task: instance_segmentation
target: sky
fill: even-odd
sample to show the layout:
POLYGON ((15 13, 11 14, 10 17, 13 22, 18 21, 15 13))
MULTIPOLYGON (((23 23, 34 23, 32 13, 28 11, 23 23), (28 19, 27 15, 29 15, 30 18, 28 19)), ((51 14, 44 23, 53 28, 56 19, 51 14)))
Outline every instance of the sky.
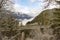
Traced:
MULTIPOLYGON (((19 12, 32 15, 33 16, 39 15, 38 14, 41 12, 42 8, 43 10, 46 5, 47 5, 48 1, 46 0, 15 0, 14 9, 18 12, 19 12)), ((50 6, 48 7, 49 9, 52 8, 56 7, 55 3, 56 5, 55 1, 52 0, 50 6)))
POLYGON ((40 13, 40 11, 43 7, 44 6, 47 4, 43 3, 45 0, 15 0, 15 4, 14 7, 16 10, 17 11, 22 13, 29 14, 33 16, 38 15, 36 14, 40 13))

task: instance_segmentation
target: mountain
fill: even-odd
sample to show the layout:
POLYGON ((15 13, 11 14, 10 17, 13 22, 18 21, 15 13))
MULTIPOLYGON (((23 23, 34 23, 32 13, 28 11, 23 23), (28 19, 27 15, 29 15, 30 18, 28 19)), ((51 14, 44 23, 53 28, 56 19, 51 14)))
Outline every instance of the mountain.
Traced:
POLYGON ((32 16, 25 14, 19 14, 21 13, 17 14, 15 14, 17 13, 13 14, 15 18, 25 20, 23 19, 28 19, 32 18, 32 16))
POLYGON ((57 23, 57 25, 60 21, 60 9, 58 8, 54 8, 52 9, 48 9, 43 11, 30 22, 26 23, 28 24, 37 23, 43 25, 49 25, 53 23, 57 23))

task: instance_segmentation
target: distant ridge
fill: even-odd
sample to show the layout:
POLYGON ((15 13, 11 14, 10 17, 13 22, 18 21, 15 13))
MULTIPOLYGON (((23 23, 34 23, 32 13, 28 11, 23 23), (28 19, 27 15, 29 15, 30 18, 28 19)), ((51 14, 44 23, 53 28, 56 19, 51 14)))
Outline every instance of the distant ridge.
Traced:
POLYGON ((32 18, 32 16, 25 14, 15 14, 17 13, 13 14, 13 15, 15 18, 25 20, 23 19, 28 19, 32 18))

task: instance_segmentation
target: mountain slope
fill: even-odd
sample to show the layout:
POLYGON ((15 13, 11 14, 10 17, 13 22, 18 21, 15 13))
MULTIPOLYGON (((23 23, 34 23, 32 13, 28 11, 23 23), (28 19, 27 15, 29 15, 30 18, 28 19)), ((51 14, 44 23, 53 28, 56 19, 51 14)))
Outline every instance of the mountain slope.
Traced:
MULTIPOLYGON (((54 9, 48 9, 43 11, 43 12, 40 13, 39 15, 37 16, 32 21, 27 23, 27 24, 30 24, 30 23, 35 23, 35 22, 39 24, 42 24, 42 25, 48 25, 48 24, 50 25, 51 24, 53 23, 52 20, 54 21, 53 18, 57 18, 56 16, 59 16, 60 15, 60 9, 57 8, 54 8, 54 9), (58 14, 59 14, 59 15, 58 14)), ((59 19, 60 19, 60 18, 59 19)), ((60 20, 59 21, 60 21, 60 20)))

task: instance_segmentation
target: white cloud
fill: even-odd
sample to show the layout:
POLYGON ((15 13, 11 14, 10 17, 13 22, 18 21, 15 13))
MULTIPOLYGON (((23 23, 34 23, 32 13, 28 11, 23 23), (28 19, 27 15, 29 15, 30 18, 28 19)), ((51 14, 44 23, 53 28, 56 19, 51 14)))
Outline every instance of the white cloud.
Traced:
POLYGON ((46 2, 48 0, 29 0, 31 3, 32 1, 32 3, 37 1, 42 2, 46 2))
POLYGON ((30 15, 32 14, 33 16, 37 14, 38 12, 39 14, 39 10, 34 8, 30 9, 29 7, 16 4, 14 6, 15 11, 27 14, 31 14, 30 15))
POLYGON ((29 8, 18 4, 15 4, 14 7, 15 11, 25 13, 29 13, 29 8))
POLYGON ((33 8, 31 9, 30 7, 21 5, 19 4, 15 4, 14 7, 16 10, 16 11, 28 14, 32 15, 30 14, 35 15, 40 12, 40 11, 43 7, 45 4, 41 3, 43 1, 41 0, 28 0, 31 2, 40 1, 42 1, 38 3, 38 4, 40 8, 36 9, 37 8, 33 8))
POLYGON ((20 5, 16 4, 14 6, 15 11, 19 11, 21 7, 20 5))
MULTIPOLYGON (((17 11, 23 13, 32 15, 31 14, 34 16, 36 16, 38 12, 39 13, 44 7, 45 6, 46 6, 48 2, 43 3, 44 0, 39 0, 38 1, 42 1, 38 3, 38 4, 40 8, 39 9, 33 8, 31 9, 30 7, 18 4, 15 4, 14 7, 16 10, 17 11)), ((37 1, 37 0, 31 0, 29 1, 33 2, 37 1)))
POLYGON ((37 0, 28 0, 33 3, 34 2, 37 0))
POLYGON ((23 7, 25 8, 21 9, 21 12, 24 13, 30 13, 30 9, 27 7, 23 7))

